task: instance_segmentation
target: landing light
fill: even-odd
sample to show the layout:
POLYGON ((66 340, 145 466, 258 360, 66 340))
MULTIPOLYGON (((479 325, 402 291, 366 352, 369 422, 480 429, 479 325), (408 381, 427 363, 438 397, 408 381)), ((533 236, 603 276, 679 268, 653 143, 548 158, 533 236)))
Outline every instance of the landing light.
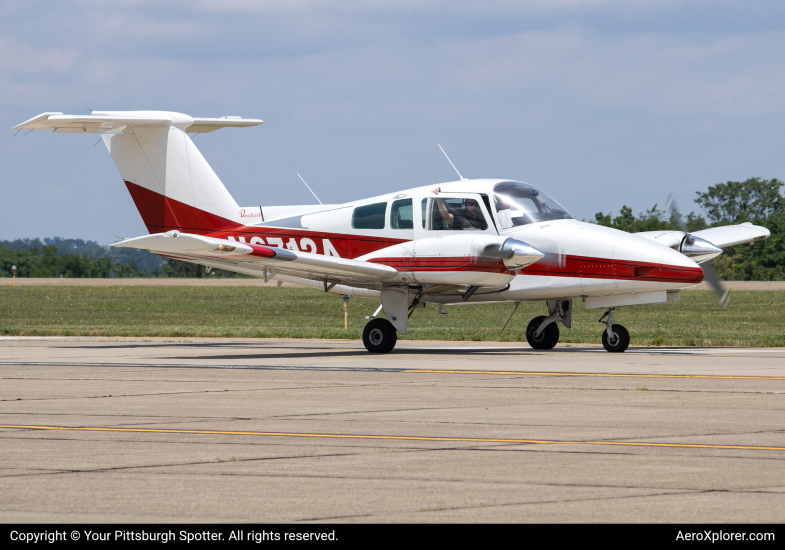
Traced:
POLYGON ((236 248, 235 246, 225 245, 221 244, 217 249, 218 251, 223 252, 230 252, 235 250, 236 248))

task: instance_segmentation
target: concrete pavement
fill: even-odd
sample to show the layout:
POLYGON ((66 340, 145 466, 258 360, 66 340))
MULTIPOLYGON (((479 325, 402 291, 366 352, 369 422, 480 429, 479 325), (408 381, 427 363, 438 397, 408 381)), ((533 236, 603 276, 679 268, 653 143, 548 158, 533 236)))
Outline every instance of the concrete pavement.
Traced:
POLYGON ((632 348, 623 354, 608 354, 598 346, 561 346, 544 353, 517 343, 403 342, 388 356, 369 355, 358 341, 217 339, 13 338, 0 338, 0 522, 236 522, 627 522, 782 522, 785 518, 785 349, 632 348))

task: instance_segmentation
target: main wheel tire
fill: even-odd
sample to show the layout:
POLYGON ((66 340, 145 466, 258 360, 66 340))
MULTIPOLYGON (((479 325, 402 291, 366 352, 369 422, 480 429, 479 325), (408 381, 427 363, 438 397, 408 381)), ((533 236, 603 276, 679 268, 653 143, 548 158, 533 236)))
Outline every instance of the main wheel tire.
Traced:
POLYGON ((370 321, 365 327, 363 333, 363 342, 367 350, 372 353, 389 353, 394 348, 397 341, 397 332, 393 325, 388 320, 378 318, 370 321))
POLYGON ((555 322, 547 325, 540 335, 536 338, 534 335, 537 329, 546 318, 545 316, 540 316, 531 320, 527 327, 526 334, 527 340, 530 346, 535 349, 541 349, 545 350, 554 348, 559 339, 559 328, 555 322))
POLYGON ((630 337, 626 328, 618 324, 612 325, 613 337, 609 339, 607 330, 602 331, 602 343, 604 348, 609 352, 619 353, 623 352, 628 348, 630 341, 630 337))

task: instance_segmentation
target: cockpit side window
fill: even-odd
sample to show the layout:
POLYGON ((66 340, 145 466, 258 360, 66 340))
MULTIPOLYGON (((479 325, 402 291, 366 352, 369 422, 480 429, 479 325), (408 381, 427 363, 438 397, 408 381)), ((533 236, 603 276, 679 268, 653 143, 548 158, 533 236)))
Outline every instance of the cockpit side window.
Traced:
POLYGON ((571 215, 558 203, 531 185, 513 182, 498 183, 494 188, 494 201, 501 230, 516 226, 520 226, 538 222, 561 219, 574 219, 571 215))
MULTIPOLYGON (((485 231, 488 227, 479 202, 474 198, 438 198, 423 199, 423 212, 426 213, 426 203, 430 205, 430 214, 427 218, 429 220, 427 229, 434 230, 452 230, 485 231)), ((423 224, 425 228, 427 217, 423 214, 423 224)))

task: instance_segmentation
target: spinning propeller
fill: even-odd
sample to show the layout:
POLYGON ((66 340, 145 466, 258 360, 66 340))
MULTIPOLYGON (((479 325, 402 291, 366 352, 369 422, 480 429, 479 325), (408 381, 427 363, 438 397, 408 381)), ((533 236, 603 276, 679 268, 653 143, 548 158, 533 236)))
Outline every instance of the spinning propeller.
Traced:
POLYGON ((678 250, 683 253, 701 265, 705 279, 712 288, 718 299, 720 306, 727 307, 730 298, 728 290, 724 288, 714 268, 709 260, 723 251, 720 248, 705 240, 690 234, 677 207, 675 199, 670 193, 667 200, 666 208, 672 212, 673 217, 680 229, 685 234, 678 250))

